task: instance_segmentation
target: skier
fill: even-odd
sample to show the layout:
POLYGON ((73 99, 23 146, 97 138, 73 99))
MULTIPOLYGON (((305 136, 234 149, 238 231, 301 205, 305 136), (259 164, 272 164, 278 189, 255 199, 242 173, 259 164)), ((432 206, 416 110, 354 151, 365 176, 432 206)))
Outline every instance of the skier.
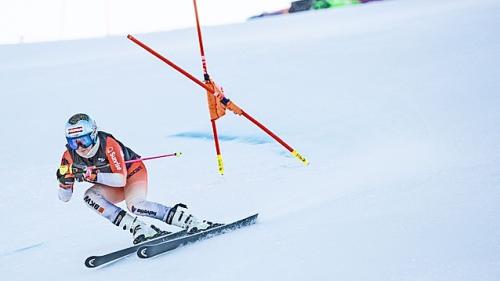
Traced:
POLYGON ((95 121, 86 114, 80 113, 72 116, 65 125, 65 132, 67 141, 66 150, 62 157, 60 169, 57 170, 57 178, 59 182, 59 199, 64 202, 68 202, 71 198, 75 181, 81 182, 85 181, 95 184, 85 192, 84 201, 94 211, 107 219, 117 226, 132 233, 134 244, 157 237, 165 233, 153 225, 149 225, 114 204, 125 201, 129 211, 135 215, 151 217, 172 225, 186 229, 190 233, 201 231, 220 225, 206 220, 199 220, 189 212, 186 205, 180 203, 170 207, 146 200, 148 181, 146 167, 142 161, 125 164, 125 161, 141 158, 140 156, 116 139, 112 135, 102 131, 98 131, 95 121))

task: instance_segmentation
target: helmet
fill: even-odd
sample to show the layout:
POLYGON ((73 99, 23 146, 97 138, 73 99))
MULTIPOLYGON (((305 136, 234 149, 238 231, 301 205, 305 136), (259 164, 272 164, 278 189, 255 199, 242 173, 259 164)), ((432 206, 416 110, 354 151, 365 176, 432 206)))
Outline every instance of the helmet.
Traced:
POLYGON ((95 144, 97 140, 97 127, 95 121, 86 114, 79 113, 72 116, 67 122, 65 128, 65 134, 68 144, 72 150, 76 150, 80 146, 87 148, 95 144))

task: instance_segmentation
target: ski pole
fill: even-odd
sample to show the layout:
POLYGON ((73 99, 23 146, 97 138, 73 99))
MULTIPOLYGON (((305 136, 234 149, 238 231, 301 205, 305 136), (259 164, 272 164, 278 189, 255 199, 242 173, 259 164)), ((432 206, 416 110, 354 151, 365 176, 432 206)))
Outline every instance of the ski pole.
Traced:
MULTIPOLYGON (((194 9, 197 29, 198 39, 201 58, 202 62, 202 66, 205 84, 209 83, 210 79, 207 69, 205 54, 204 50, 201 30, 200 26, 198 13, 197 4, 196 0, 193 0, 194 9)), ((219 173, 222 175, 224 174, 224 170, 223 159, 221 154, 218 136, 217 131, 216 123, 214 119, 211 119, 211 123, 213 134, 216 153, 218 168, 219 173)))
MULTIPOLYGON (((131 35, 130 34, 126 37, 138 45, 182 74, 203 88, 212 93, 215 94, 215 90, 202 82, 181 68, 171 61, 164 57, 160 54, 149 47, 131 35)), ((300 161, 305 165, 309 164, 305 157, 304 157, 275 134, 258 121, 248 114, 243 110, 241 110, 242 115, 261 129, 283 146, 296 158, 300 161)))
MULTIPOLYGON (((107 167, 111 165, 109 163, 104 165, 98 166, 89 166, 91 167, 82 166, 74 164, 61 165, 59 169, 59 174, 64 175, 68 173, 72 174, 76 172, 88 172, 94 170, 99 170, 107 167)), ((177 152, 175 153, 167 154, 149 157, 135 159, 124 161, 124 164, 134 163, 136 162, 152 160, 162 158, 175 156, 179 157, 183 154, 181 152, 177 152)))
POLYGON ((129 160, 124 162, 126 164, 133 163, 137 162, 144 161, 152 160, 162 158, 176 156, 178 157, 182 155, 182 153, 180 152, 176 152, 174 153, 161 155, 148 157, 144 158, 141 158, 129 160))
MULTIPOLYGON (((181 152, 177 152, 175 153, 167 154, 149 157, 143 158, 134 159, 130 160, 124 161, 124 164, 128 164, 138 162, 151 160, 168 157, 177 156, 177 157, 182 155, 182 153, 181 152)), ((101 169, 110 166, 110 164, 109 163, 102 166, 96 166, 90 167, 88 168, 97 169, 101 169)))

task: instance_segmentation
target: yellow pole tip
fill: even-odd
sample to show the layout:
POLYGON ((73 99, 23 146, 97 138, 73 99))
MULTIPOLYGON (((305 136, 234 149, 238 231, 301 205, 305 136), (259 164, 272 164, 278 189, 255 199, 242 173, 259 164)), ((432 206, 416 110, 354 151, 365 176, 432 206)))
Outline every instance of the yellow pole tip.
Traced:
POLYGON ((223 175, 224 173, 224 168, 223 159, 221 154, 219 154, 217 155, 218 171, 220 175, 223 175))
POLYGON ((295 157, 300 161, 306 166, 309 165, 309 161, 304 157, 296 151, 294 151, 296 150, 292 151, 292 155, 295 157))

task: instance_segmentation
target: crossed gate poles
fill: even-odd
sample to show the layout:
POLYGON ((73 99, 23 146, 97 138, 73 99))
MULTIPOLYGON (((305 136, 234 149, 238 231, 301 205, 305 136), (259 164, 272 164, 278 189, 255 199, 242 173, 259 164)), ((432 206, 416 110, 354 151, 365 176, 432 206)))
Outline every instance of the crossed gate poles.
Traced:
POLYGON ((224 96, 223 91, 211 80, 207 70, 205 55, 203 45, 201 30, 198 15, 196 0, 193 0, 200 51, 205 84, 189 73, 148 46, 130 34, 126 37, 153 55, 191 80, 207 91, 208 100, 215 145, 217 156, 218 170, 221 175, 225 172, 224 171, 222 156, 220 150, 219 142, 217 134, 217 129, 215 121, 225 113, 219 115, 213 110, 217 111, 217 108, 210 108, 210 101, 213 100, 216 107, 220 106, 224 112, 226 108, 238 115, 243 116, 265 132, 289 151, 291 154, 305 165, 310 164, 305 158, 275 134, 254 118, 239 107, 233 102, 224 96))

